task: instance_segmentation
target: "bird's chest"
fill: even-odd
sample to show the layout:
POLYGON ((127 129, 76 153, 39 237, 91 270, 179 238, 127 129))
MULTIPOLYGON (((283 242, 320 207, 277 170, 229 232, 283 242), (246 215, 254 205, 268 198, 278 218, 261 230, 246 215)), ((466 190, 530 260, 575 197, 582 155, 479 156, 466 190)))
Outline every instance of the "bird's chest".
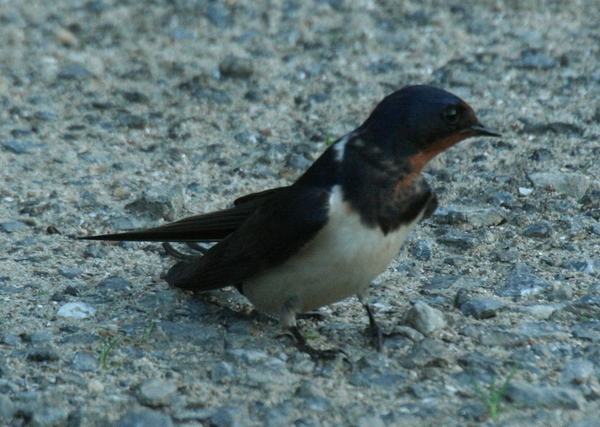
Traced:
POLYGON ((343 299, 356 294, 365 289, 389 264, 400 249, 412 227, 420 217, 385 234, 379 227, 366 226, 358 214, 343 200, 338 188, 332 194, 329 205, 329 220, 316 236, 287 261, 281 265, 251 278, 243 284, 244 293, 256 307, 265 312, 278 312, 286 301, 293 297, 300 302, 301 311, 308 311, 343 299))

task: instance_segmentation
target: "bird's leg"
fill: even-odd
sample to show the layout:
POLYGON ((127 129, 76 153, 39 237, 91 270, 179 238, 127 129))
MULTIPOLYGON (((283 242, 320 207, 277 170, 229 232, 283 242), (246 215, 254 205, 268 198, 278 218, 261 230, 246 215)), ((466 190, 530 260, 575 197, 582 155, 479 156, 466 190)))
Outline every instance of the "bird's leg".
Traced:
POLYGON ((281 314, 281 321, 283 328, 289 331, 293 337, 296 348, 302 352, 309 354, 314 359, 333 359, 339 355, 340 353, 345 354, 342 350, 337 349, 321 350, 314 349, 306 341, 296 323, 296 316, 299 310, 299 300, 295 297, 291 297, 283 306, 281 314))
POLYGON ((377 351, 381 352, 383 348, 383 336, 380 328, 376 321, 371 307, 368 302, 369 296, 369 291, 367 287, 357 295, 360 301, 366 310, 368 315, 370 327, 373 343, 377 351))

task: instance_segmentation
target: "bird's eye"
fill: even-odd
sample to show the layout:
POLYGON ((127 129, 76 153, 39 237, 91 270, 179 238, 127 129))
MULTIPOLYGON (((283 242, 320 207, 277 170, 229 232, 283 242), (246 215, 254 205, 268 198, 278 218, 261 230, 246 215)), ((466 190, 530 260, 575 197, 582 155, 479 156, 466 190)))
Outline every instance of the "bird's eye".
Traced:
POLYGON ((449 123, 453 125, 457 123, 459 119, 459 113, 457 108, 453 107, 446 109, 443 114, 444 119, 449 123))

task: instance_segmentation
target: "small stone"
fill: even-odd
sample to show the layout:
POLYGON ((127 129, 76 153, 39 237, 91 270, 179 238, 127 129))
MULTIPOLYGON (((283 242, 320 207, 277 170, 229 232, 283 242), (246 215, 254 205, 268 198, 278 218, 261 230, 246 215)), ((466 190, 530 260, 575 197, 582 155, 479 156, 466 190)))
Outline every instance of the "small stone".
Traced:
POLYGON ((432 253, 432 247, 430 242, 426 240, 420 240, 415 243, 411 248, 411 253, 413 257, 419 260, 423 261, 427 261, 431 259, 432 253))
POLYGON ((125 91, 121 93, 121 94, 126 101, 133 103, 148 103, 150 102, 150 98, 146 95, 138 91, 125 91))
POLYGON ((584 409, 585 399, 582 393, 576 389, 563 387, 538 386, 534 385, 518 383, 509 383, 506 389, 506 395, 509 400, 518 405, 524 407, 543 407, 555 409, 558 408, 580 410, 584 409))
POLYGON ((210 2, 206 8, 205 16, 212 24, 218 27, 227 27, 231 25, 233 21, 225 5, 219 2, 210 2))
POLYGON ((173 427, 173 423, 170 417, 154 410, 146 409, 140 409, 142 410, 131 411, 125 414, 115 425, 115 427, 173 427))
POLYGON ((87 352, 83 351, 80 351, 75 354, 71 367, 76 370, 82 372, 94 372, 98 371, 99 367, 98 359, 94 356, 87 352))
POLYGON ((424 340, 415 344, 404 358, 400 362, 403 367, 410 369, 428 367, 444 367, 449 365, 452 360, 452 357, 449 353, 446 345, 437 340, 427 338, 424 340))
POLYGON ((526 343, 526 338, 523 336, 513 332, 501 330, 493 330, 491 331, 487 331, 479 336, 479 343, 482 345, 492 347, 506 347, 508 348, 521 346, 525 341, 526 343))
POLYGON ((130 129, 144 129, 148 124, 148 120, 141 116, 133 114, 120 114, 117 118, 120 125, 126 127, 130 129))
POLYGON ((4 333, 1 337, 0 339, 0 343, 7 345, 14 346, 20 343, 20 340, 18 336, 14 334, 9 333, 4 333))
POLYGON ((464 419, 468 420, 479 421, 484 421, 489 417, 489 412, 486 406, 481 403, 477 402, 467 404, 461 407, 459 411, 459 416, 464 419))
POLYGON ((575 324, 570 328, 574 336, 581 339, 585 339, 596 342, 600 342, 600 321, 589 321, 575 324))
POLYGON ((219 383, 223 383, 230 382, 235 376, 235 372, 233 366, 227 362, 223 361, 216 363, 213 367, 211 371, 211 378, 213 382, 219 383))
POLYGON ((27 359, 32 361, 41 362, 58 361, 60 358, 56 351, 49 347, 36 347, 28 349, 27 354, 27 359))
POLYGON ((164 219, 168 221, 172 221, 179 216, 183 207, 183 190, 178 186, 174 186, 160 185, 152 188, 143 192, 141 196, 133 202, 125 206, 127 211, 140 215, 147 215, 153 220, 164 219))
POLYGON ((554 68, 558 66, 559 64, 557 60, 553 58, 543 54, 534 49, 525 49, 521 54, 521 56, 518 60, 514 61, 512 65, 517 68, 530 69, 534 69, 545 70, 554 68))
POLYGON ((436 290, 447 289, 453 286, 456 282, 460 280, 462 276, 456 275, 451 276, 440 276, 432 277, 429 282, 427 286, 427 290, 436 290))
POLYGON ((63 80, 82 80, 91 77, 91 74, 88 69, 82 66, 71 66, 62 69, 58 72, 57 77, 63 80))
POLYGON ((140 403, 148 406, 155 407, 164 406, 170 404, 177 391, 177 386, 172 382, 159 379, 154 379, 146 381, 140 385, 137 396, 140 403))
POLYGON ((220 409, 210 417, 210 425, 216 427, 240 427, 248 424, 248 412, 246 408, 242 407, 226 407, 220 409))
POLYGON ((95 315, 97 309, 92 306, 82 302, 70 302, 60 307, 57 312, 57 316, 62 317, 79 319, 83 319, 95 315))
POLYGON ((497 312, 505 307, 505 305, 499 301, 490 298, 480 297, 479 298, 475 298, 468 301, 461 306, 460 305, 460 309, 465 315, 474 317, 476 319, 485 319, 490 318, 496 316, 497 312))
POLYGON ((524 336, 528 339, 542 339, 560 341, 568 338, 569 334, 561 328, 559 324, 546 321, 540 322, 529 322, 521 324, 517 331, 520 335, 524 336))
POLYGON ((424 302, 418 300, 405 314, 401 322, 401 324, 412 327, 426 336, 430 335, 434 331, 442 329, 446 326, 446 322, 441 311, 431 307, 424 302))
POLYGON ((16 231, 26 226, 25 225, 25 224, 21 222, 17 221, 11 221, 13 222, 8 222, 0 223, 0 231, 7 233, 11 233, 16 231))
POLYGON ((266 353, 261 351, 240 349, 231 349, 226 351, 226 358, 231 361, 238 364, 245 364, 255 366, 263 363, 271 357, 266 353))
POLYGON ((0 421, 7 421, 11 419, 16 410, 15 405, 9 397, 4 394, 0 394, 0 421))
POLYGON ((302 352, 295 352, 290 359, 291 364, 290 371, 297 374, 311 374, 314 370, 315 364, 311 357, 307 354, 302 352))
POLYGON ((59 274, 67 278, 72 279, 77 277, 82 274, 82 270, 78 268, 62 268, 60 269, 59 270, 59 274))
POLYGON ((32 142, 28 141, 7 140, 2 142, 1 144, 4 149, 11 152, 15 154, 25 154, 29 152, 34 148, 34 144, 32 142))
POLYGON ((409 339, 414 342, 419 342, 425 339, 425 336, 420 332, 416 330, 411 327, 405 326, 395 326, 393 330, 392 334, 402 336, 409 339))
POLYGON ((484 227, 495 226, 503 222, 506 217, 503 210, 495 208, 470 208, 453 206, 439 209, 433 214, 433 218, 437 223, 455 225, 465 223, 469 224, 475 228, 480 228, 484 227))
POLYGON ((501 297, 520 297, 534 295, 544 291, 551 287, 550 283, 532 274, 515 274, 507 278, 505 286, 496 292, 497 295, 501 297))
POLYGON ((520 311, 524 312, 537 319, 544 320, 549 319, 555 311, 559 309, 556 305, 542 304, 537 304, 535 305, 531 305, 525 306, 518 308, 520 311))
POLYGON ((563 267, 568 270, 576 271, 588 274, 595 274, 594 262, 588 259, 584 260, 579 259, 577 260, 571 260, 564 262, 563 267))
POLYGON ((101 281, 97 286, 97 289, 102 292, 122 292, 131 289, 132 284, 127 280, 119 276, 111 276, 101 281))
POLYGON ((243 79, 247 79, 252 76, 254 72, 254 68, 253 61, 250 59, 242 58, 231 55, 221 61, 219 65, 219 71, 223 77, 227 77, 243 79))
POLYGON ((543 238, 550 237, 554 231, 550 223, 546 221, 534 223, 527 227, 523 230, 522 235, 526 237, 543 238))
POLYGON ((87 384, 87 390, 91 393, 98 394, 103 392, 104 390, 104 385, 100 380, 93 378, 87 384))
POLYGON ((37 405, 33 407, 28 424, 30 427, 50 427, 67 425, 68 413, 67 409, 58 405, 45 404, 43 405, 37 405))
POLYGON ((42 332, 34 332, 32 333, 28 333, 21 335, 21 339, 25 342, 29 343, 35 346, 38 345, 47 343, 52 340, 52 335, 48 333, 42 332))
POLYGON ((455 308, 459 308, 464 304, 470 300, 471 300, 471 296, 469 291, 466 289, 462 288, 458 290, 454 299, 454 306, 455 308))
POLYGON ((587 383, 594 374, 594 364, 588 360, 579 358, 568 361, 565 365, 561 375, 561 383, 566 384, 572 384, 581 385, 587 383))
POLYGON ((535 187, 540 188, 553 190, 560 194, 564 194, 578 199, 582 198, 586 193, 591 184, 591 180, 585 175, 577 173, 559 173, 537 172, 535 173, 528 174, 528 179, 532 182, 535 187))
POLYGON ((442 236, 438 237, 437 241, 445 245, 457 248, 463 250, 470 250, 474 249, 480 245, 480 241, 472 235, 466 232, 455 230, 450 230, 442 236))

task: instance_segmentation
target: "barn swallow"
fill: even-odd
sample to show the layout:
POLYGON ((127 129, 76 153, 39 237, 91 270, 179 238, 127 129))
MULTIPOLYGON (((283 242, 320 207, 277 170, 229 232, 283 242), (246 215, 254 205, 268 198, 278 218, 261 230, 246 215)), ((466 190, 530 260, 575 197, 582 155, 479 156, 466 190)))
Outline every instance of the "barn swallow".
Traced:
MULTIPOLYGON (((376 347, 381 350, 382 336, 368 301, 368 286, 390 263, 417 222, 431 215, 437 206, 437 198, 421 172, 430 159, 464 139, 476 136, 502 136, 495 130, 482 125, 471 107, 457 96, 438 88, 418 85, 404 87, 383 99, 360 127, 337 140, 308 169, 294 184, 239 197, 231 208, 186 218, 159 227, 116 234, 84 237, 93 240, 183 242, 217 242, 200 256, 181 260, 170 269, 165 278, 169 284, 185 290, 207 291, 234 285, 259 311, 280 316, 282 327, 290 332, 298 348, 313 355, 320 353, 307 344, 296 324, 297 315, 356 295, 366 309, 376 347)), ((171 246, 167 245, 168 252, 175 253, 171 246)))

